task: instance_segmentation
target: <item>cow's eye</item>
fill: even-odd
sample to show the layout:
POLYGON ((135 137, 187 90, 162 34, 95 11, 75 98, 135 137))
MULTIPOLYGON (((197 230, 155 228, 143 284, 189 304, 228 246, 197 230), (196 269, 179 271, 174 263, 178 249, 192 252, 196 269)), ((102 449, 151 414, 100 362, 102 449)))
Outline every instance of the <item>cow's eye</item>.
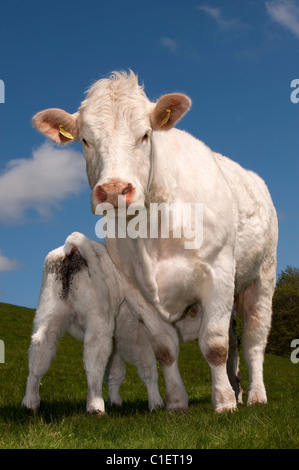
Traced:
POLYGON ((89 145, 87 141, 85 140, 87 139, 82 138, 82 143, 88 147, 89 147, 89 145))
POLYGON ((142 138, 142 142, 146 142, 149 138, 150 137, 150 133, 148 132, 146 132, 142 138))

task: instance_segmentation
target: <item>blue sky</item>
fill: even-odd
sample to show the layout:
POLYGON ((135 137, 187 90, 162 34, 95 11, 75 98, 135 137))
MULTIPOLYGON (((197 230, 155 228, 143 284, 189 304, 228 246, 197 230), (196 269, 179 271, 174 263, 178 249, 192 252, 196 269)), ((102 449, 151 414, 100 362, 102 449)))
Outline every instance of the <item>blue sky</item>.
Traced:
POLYGON ((0 53, 0 79, 5 86, 4 96, 0 97, 0 301, 35 308, 38 300, 43 262, 47 252, 63 244, 67 235, 76 230, 94 239, 97 219, 90 211, 90 193, 80 143, 61 148, 55 147, 32 127, 31 118, 36 112, 49 107, 59 107, 75 113, 90 84, 115 70, 132 69, 144 83, 147 96, 154 101, 165 93, 179 91, 191 97, 193 106, 178 126, 187 130, 212 148, 260 174, 266 181, 279 215, 280 234, 278 252, 278 273, 288 265, 299 267, 299 191, 298 187, 299 165, 299 104, 291 101, 291 82, 299 77, 299 0, 280 0, 150 1, 55 1, 50 2, 12 0, 1 4, 0 53))

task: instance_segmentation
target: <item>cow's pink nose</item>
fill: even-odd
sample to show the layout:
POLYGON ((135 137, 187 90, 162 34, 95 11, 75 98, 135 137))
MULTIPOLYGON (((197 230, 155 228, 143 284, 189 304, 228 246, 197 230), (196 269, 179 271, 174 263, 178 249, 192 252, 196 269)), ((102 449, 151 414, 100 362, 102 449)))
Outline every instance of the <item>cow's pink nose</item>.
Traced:
POLYGON ((104 202, 109 203, 116 207, 118 206, 118 197, 123 196, 126 202, 126 205, 129 205, 132 194, 133 196, 134 189, 131 183, 126 183, 118 181, 114 181, 107 183, 100 186, 96 186, 94 193, 96 198, 100 204, 104 202))

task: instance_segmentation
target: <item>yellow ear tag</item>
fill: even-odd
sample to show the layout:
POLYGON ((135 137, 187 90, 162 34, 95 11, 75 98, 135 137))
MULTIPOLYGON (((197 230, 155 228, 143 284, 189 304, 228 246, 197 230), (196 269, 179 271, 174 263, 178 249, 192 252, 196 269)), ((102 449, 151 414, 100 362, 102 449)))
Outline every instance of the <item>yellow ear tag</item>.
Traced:
POLYGON ((165 117, 162 121, 160 125, 160 127, 163 127, 169 120, 170 119, 171 111, 170 109, 166 109, 166 113, 167 113, 165 117))
POLYGON ((74 138, 70 133, 63 129, 62 125, 59 125, 59 133, 63 135, 65 137, 71 140, 74 140, 74 138))

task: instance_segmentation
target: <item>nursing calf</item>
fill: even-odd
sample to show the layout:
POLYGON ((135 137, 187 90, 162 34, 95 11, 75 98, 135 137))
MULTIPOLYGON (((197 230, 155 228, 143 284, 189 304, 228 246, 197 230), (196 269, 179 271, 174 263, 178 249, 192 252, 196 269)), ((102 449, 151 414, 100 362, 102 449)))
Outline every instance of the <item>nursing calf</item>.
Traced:
POLYGON ((164 406, 158 390, 158 375, 155 356, 142 324, 135 315, 131 313, 125 301, 119 275, 110 258, 103 244, 91 241, 79 233, 74 233, 67 238, 65 245, 49 253, 44 264, 42 285, 39 302, 34 320, 33 334, 29 352, 29 375, 27 380, 26 393, 21 405, 36 411, 40 404, 39 387, 41 379, 47 371, 54 356, 59 338, 68 330, 75 338, 84 341, 84 366, 88 383, 87 411, 91 413, 103 413, 105 409, 102 393, 102 384, 105 371, 109 388, 109 404, 121 404, 119 389, 126 372, 125 360, 135 364, 139 374, 147 388, 149 409, 164 406))

